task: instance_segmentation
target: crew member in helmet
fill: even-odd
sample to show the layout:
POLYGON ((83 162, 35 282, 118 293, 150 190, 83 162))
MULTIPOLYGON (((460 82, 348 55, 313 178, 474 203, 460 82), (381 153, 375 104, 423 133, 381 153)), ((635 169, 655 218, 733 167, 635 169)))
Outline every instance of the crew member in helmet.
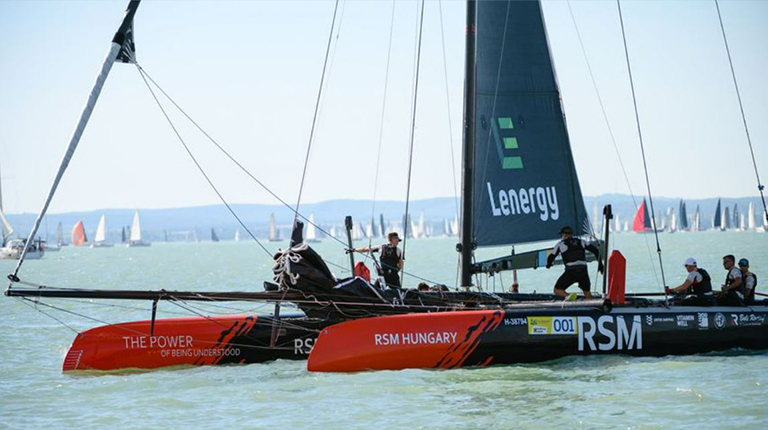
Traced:
POLYGON ((724 284, 722 284, 721 289, 722 293, 717 298, 718 304, 722 306, 743 306, 745 297, 745 288, 741 270, 735 266, 735 257, 729 254, 723 257, 723 266, 728 273, 724 284))
POLYGON ((600 256, 600 252, 598 248, 582 239, 573 237, 573 231, 571 227, 565 226, 560 231, 562 238, 554 247, 548 257, 546 267, 549 269, 558 255, 562 255, 562 259, 565 266, 565 271, 559 278, 554 287, 554 294, 564 298, 569 297, 565 290, 576 282, 578 286, 584 293, 585 298, 590 299, 592 298, 590 290, 591 284, 587 269, 586 254, 587 250, 594 254, 598 261, 598 271, 603 274, 604 268, 600 256))
POLYGON ((738 265, 742 273, 742 278, 744 282, 745 292, 745 304, 750 305, 754 303, 755 291, 757 284, 757 276, 753 273, 749 271, 749 262, 747 258, 743 258, 739 260, 738 265))
POLYGON ((403 254, 398 245, 401 240, 397 232, 392 232, 388 234, 388 243, 382 245, 368 248, 364 247, 350 250, 347 252, 380 252, 379 258, 381 269, 380 275, 383 276, 388 287, 393 288, 400 288, 401 286, 399 275, 399 271, 403 269, 403 254))
POLYGON ((715 299, 711 284, 711 278, 706 270, 697 266, 697 261, 693 258, 689 258, 684 261, 684 266, 688 272, 686 279, 683 284, 667 291, 667 293, 684 294, 689 294, 682 300, 681 305, 686 306, 711 306, 715 304, 715 299))

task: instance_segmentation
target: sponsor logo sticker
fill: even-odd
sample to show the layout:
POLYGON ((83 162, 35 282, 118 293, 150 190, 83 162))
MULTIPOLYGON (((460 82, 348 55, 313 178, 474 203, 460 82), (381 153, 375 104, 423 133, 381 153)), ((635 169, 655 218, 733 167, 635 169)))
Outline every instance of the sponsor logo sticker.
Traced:
POLYGON ((698 316, 698 328, 703 330, 707 330, 709 327, 709 321, 707 313, 698 313, 697 318, 698 316))
POLYGON ((726 324, 726 320, 725 316, 721 313, 716 313, 714 319, 715 327, 718 329, 722 329, 724 328, 726 324))
POLYGON ((677 325, 681 327, 689 327, 689 323, 692 323, 695 319, 694 315, 677 315, 676 317, 677 325))
POLYGON ((558 317, 547 316, 543 317, 527 317, 528 329, 528 335, 573 335, 577 334, 577 330, 576 317, 558 317))

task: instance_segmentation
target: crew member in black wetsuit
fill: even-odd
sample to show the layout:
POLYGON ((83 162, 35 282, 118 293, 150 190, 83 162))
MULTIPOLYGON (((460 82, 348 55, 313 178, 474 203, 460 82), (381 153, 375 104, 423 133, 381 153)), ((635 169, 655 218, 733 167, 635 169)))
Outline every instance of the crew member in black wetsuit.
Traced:
POLYGON ((680 304, 684 306, 711 306, 715 304, 714 294, 712 291, 711 278, 707 271, 702 268, 698 268, 695 258, 689 258, 684 262, 684 266, 688 272, 686 279, 683 284, 668 291, 668 293, 681 294, 688 294, 680 304))
POLYGON ((742 273, 742 278, 744 282, 745 292, 745 301, 744 299, 746 305, 752 305, 754 302, 755 292, 757 284, 757 276, 753 273, 749 271, 749 261, 745 258, 739 259, 738 266, 742 273))
POLYGON ((388 287, 393 288, 400 288, 401 286, 399 275, 399 271, 403 269, 403 256, 402 251, 398 246, 400 239, 397 232, 392 232, 388 234, 388 243, 380 246, 359 248, 350 250, 357 252, 380 252, 379 258, 381 269, 380 275, 383 276, 388 287))
POLYGON ((745 289, 742 277, 742 273, 740 269, 735 266, 735 257, 732 255, 727 255, 723 257, 723 266, 728 272, 725 281, 721 288, 722 293, 717 298, 718 304, 722 306, 744 306, 745 293, 745 289))
POLYGON ((581 239, 573 237, 573 231, 571 227, 565 226, 559 231, 563 239, 555 245, 547 259, 546 268, 550 268, 558 255, 562 255, 562 259, 565 266, 565 271, 559 278, 556 283, 554 289, 554 294, 564 298, 568 296, 565 289, 578 282, 578 286, 584 293, 585 298, 590 299, 592 298, 590 290, 591 284, 587 269, 586 254, 587 250, 593 253, 596 257, 598 261, 598 271, 602 274, 604 270, 600 255, 599 249, 593 245, 588 243, 581 239))

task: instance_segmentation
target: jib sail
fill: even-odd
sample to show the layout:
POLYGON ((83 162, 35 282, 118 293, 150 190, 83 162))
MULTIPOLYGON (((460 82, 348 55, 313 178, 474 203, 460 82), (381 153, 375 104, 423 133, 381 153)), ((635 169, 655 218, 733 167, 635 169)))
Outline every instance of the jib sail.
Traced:
POLYGON ((476 85, 475 89, 476 111, 473 194, 473 237, 478 247, 523 243, 559 238, 559 229, 568 224, 578 234, 589 233, 588 220, 574 164, 539 1, 490 1, 477 3, 476 85))

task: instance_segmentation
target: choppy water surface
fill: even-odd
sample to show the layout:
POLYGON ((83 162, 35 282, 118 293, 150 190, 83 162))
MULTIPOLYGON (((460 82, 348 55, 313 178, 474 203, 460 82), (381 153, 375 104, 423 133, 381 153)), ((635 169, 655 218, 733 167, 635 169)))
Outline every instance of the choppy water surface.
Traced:
MULTIPOLYGON (((540 364, 443 371, 413 370, 339 374, 310 374, 299 360, 240 366, 194 368, 96 376, 62 376, 61 363, 76 330, 84 330, 102 323, 38 306, 37 310, 5 296, 0 301, 0 428, 119 426, 129 428, 170 427, 223 427, 460 428, 561 427, 690 428, 768 428, 768 351, 657 358, 633 358, 620 356, 574 357, 540 364), (48 312, 73 328, 68 328, 37 311, 48 312)), ((271 261, 255 244, 244 242, 190 244, 155 244, 149 248, 69 248, 25 264, 21 278, 54 286, 115 289, 261 290, 261 281, 270 278, 271 261)), ((685 274, 681 261, 692 255, 718 279, 723 276, 720 257, 728 252, 749 258, 761 279, 768 279, 768 235, 738 232, 661 235, 668 285, 679 285, 685 274)), ((455 238, 412 241, 407 244, 407 270, 430 280, 454 285, 456 272, 455 238)), ((618 234, 615 243, 628 258, 628 290, 656 291, 661 283, 652 235, 618 234)), ((106 323, 149 318, 149 303, 50 300, 53 304, 106 323)), ((561 269, 520 272, 522 291, 549 291, 561 269)), ((256 304, 238 303, 200 306, 211 313, 267 312, 256 304)), ((326 241, 314 246, 331 261, 340 265, 349 264, 339 245, 326 241)), ((158 317, 171 317, 189 313, 171 304, 162 303, 158 317)), ((508 287, 510 276, 485 282, 490 289, 508 287)), ((15 263, 0 260, 0 273, 8 273, 15 263)), ((483 250, 479 258, 501 253, 483 250)))

